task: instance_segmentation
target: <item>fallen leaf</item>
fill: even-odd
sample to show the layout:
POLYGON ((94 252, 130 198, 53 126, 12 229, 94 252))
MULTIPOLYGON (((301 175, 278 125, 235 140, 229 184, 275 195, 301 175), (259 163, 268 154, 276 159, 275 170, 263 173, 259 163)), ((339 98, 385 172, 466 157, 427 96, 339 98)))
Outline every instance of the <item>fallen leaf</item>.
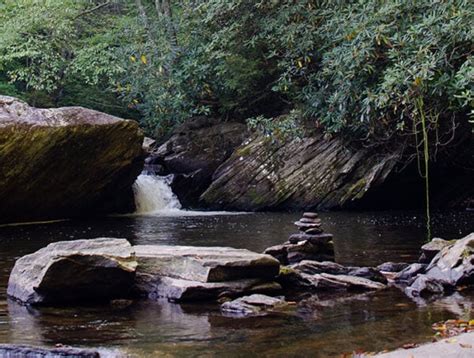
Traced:
POLYGON ((404 349, 409 349, 418 347, 418 344, 414 343, 407 343, 409 344, 405 344, 401 347, 404 349))
POLYGON ((463 348, 472 348, 472 345, 470 344, 466 344, 460 343, 460 346, 463 348))

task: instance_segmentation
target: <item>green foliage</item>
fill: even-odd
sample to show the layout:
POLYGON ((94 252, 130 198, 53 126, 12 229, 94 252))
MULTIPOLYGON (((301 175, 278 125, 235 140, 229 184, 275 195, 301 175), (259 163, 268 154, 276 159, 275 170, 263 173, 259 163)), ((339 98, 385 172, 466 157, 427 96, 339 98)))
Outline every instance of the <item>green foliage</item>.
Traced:
POLYGON ((15 89, 26 97, 47 104, 81 104, 126 115, 139 110, 143 125, 151 134, 159 135, 191 116, 200 114, 244 119, 250 117, 249 123, 271 135, 293 132, 296 122, 306 121, 329 132, 341 132, 358 139, 367 138, 373 142, 387 141, 398 135, 421 131, 415 99, 422 99, 427 118, 437 118, 428 122, 428 131, 449 131, 452 117, 461 118, 471 114, 474 100, 473 39, 474 6, 470 0, 349 0, 200 0, 123 0, 105 1, 83 0, 4 0, 0 6, 0 75, 15 85, 15 89), (284 113, 292 113, 286 122, 279 117, 284 113), (165 4, 171 5, 169 11, 162 10, 165 4))

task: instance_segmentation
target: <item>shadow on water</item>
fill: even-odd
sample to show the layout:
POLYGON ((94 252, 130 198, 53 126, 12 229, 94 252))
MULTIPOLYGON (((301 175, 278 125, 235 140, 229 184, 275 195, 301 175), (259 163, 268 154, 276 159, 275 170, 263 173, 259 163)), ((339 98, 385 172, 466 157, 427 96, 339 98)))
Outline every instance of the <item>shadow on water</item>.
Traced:
MULTIPOLYGON (((303 356, 322 357, 335 356, 358 349, 373 351, 395 348, 405 343, 427 341, 432 337, 431 324, 437 321, 459 317, 469 318, 474 298, 472 293, 459 293, 431 302, 422 301, 414 302, 395 289, 346 297, 313 297, 304 301, 292 312, 255 318, 235 318, 222 316, 217 305, 209 304, 178 305, 165 302, 136 302, 131 305, 35 309, 27 308, 6 300, 6 287, 9 273, 16 258, 34 251, 53 241, 98 237, 125 237, 135 244, 147 244, 158 243, 171 245, 230 246, 260 251, 269 246, 283 242, 294 229, 292 224, 300 215, 277 213, 260 213, 244 215, 154 217, 150 216, 114 217, 97 220, 69 221, 46 224, 0 228, 0 342, 54 345, 58 343, 90 347, 118 347, 136 356, 143 357, 169 355, 176 356, 249 356, 258 352, 266 356, 303 356)), ((336 260, 344 264, 375 265, 385 261, 415 261, 424 238, 424 223, 418 213, 357 213, 332 212, 321 214, 324 228, 335 235, 336 260)), ((458 238, 474 230, 474 213, 451 213, 436 213, 434 220, 434 234, 448 239, 458 238)))

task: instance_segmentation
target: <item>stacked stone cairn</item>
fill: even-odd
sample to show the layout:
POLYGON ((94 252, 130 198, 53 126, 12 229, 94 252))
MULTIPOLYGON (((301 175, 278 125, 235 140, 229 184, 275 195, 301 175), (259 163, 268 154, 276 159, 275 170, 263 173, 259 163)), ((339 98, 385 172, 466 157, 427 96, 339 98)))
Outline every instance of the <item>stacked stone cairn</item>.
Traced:
POLYGON ((279 260, 284 265, 297 263, 303 260, 326 261, 334 261, 334 257, 333 234, 325 233, 322 227, 322 223, 317 213, 311 212, 305 212, 302 218, 295 222, 300 232, 290 235, 289 240, 283 244, 271 247, 265 250, 265 254, 271 255, 279 260))

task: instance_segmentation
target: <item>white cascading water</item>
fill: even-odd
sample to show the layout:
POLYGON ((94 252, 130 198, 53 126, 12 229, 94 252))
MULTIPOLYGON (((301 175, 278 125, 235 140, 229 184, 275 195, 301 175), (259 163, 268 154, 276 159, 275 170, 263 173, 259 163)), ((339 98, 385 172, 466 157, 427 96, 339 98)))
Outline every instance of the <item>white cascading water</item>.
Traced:
POLYGON ((165 176, 167 177, 145 174, 141 174, 136 180, 133 186, 134 196, 135 196, 136 214, 150 214, 176 212, 181 210, 181 205, 178 199, 170 187, 172 176, 165 176))

